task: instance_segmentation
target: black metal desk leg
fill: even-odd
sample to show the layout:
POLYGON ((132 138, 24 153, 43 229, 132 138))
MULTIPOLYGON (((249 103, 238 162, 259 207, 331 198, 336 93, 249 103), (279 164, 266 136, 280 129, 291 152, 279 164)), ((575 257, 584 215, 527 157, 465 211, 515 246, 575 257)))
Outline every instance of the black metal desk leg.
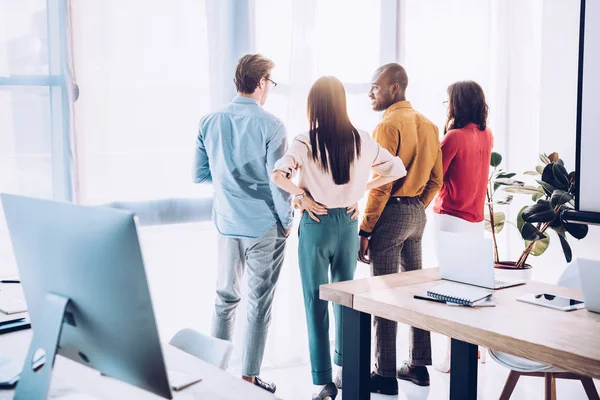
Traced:
POLYGON ((343 370, 342 374, 343 392, 343 396, 344 400, 362 400, 370 398, 370 393, 369 386, 371 362, 370 364, 371 324, 371 316, 347 307, 343 307, 343 370))
POLYGON ((478 346, 458 340, 452 338, 451 345, 450 389, 450 400, 477 400, 477 379, 478 357, 478 346))

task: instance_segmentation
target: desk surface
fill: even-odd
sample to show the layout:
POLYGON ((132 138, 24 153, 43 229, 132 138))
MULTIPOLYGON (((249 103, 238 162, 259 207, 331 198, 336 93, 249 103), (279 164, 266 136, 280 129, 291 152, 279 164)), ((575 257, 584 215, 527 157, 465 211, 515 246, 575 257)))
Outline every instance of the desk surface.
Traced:
POLYGON ((517 297, 530 293, 549 293, 582 299, 581 291, 531 281, 525 285, 494 291, 493 299, 498 306, 481 308, 457 307, 414 299, 413 294, 425 294, 428 289, 440 283, 438 269, 417 271, 363 279, 322 286, 320 294, 322 299, 333 301, 363 312, 443 334, 459 340, 505 352, 596 378, 600 378, 600 315, 583 310, 565 312, 516 301, 517 297))
MULTIPOLYGON (((180 350, 169 345, 164 345, 163 349, 168 369, 175 370, 201 376, 203 380, 179 392, 173 391, 173 399, 206 399, 223 400, 227 399, 252 400, 274 400, 275 396, 265 391, 180 350)), ((51 386, 48 398, 53 399, 87 399, 112 399, 116 400, 129 399, 162 399, 160 397, 128 384, 108 377, 102 376, 96 371, 58 355, 55 364, 51 386)), ((24 360, 31 340, 32 329, 0 335, 0 357, 13 359, 24 360)), ((0 289, 3 293, 19 295, 20 285, 8 284, 1 284, 0 289)), ((14 390, 0 390, 0 400, 13 398, 14 390)))

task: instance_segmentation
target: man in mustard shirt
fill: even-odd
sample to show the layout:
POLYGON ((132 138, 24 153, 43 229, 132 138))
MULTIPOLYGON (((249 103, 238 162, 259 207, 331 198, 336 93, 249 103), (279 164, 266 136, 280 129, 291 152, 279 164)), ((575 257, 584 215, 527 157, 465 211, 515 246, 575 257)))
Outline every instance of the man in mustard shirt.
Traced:
MULTIPOLYGON (((371 190, 360 229, 360 243, 359 260, 372 265, 372 275, 376 276, 422 269, 422 247, 421 242, 426 222, 425 209, 430 203, 442 185, 442 159, 438 129, 430 120, 412 108, 404 95, 409 81, 405 70, 400 64, 392 63, 381 67, 375 72, 369 94, 374 111, 384 111, 382 120, 373 131, 373 138, 393 155, 400 157, 409 172, 405 177, 394 182, 371 190)), ((397 323, 376 316, 374 320, 376 339, 376 365, 371 377, 371 392, 393 395, 399 392, 396 378, 410 381, 421 386, 428 386, 430 381, 426 366, 431 364, 431 351, 430 332, 411 327, 409 345, 409 358, 397 371, 396 350, 397 323)))

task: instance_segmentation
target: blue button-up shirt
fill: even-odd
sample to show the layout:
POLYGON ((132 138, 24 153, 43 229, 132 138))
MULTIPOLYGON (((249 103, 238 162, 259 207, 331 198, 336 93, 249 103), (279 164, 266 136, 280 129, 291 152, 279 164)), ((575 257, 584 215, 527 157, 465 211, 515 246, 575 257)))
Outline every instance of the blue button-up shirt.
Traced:
POLYGON ((255 99, 237 96, 229 105, 216 112, 206 115, 201 119, 196 143, 195 162, 193 178, 196 183, 212 182, 214 187, 213 220, 219 232, 225 236, 258 238, 262 236, 279 221, 285 229, 291 227, 293 220, 293 210, 291 206, 291 196, 278 188, 270 179, 269 175, 276 161, 284 155, 287 149, 287 137, 284 125, 278 118, 264 110, 255 99))

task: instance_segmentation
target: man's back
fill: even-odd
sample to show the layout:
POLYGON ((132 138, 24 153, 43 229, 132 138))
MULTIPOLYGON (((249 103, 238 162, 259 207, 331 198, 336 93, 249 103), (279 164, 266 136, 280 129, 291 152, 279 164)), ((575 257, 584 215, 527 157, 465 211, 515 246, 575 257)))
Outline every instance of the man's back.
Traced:
POLYGON ((200 182, 212 180, 215 192, 213 219, 220 233, 227 236, 244 237, 260 237, 270 229, 278 220, 286 227, 291 214, 288 196, 275 187, 269 179, 269 173, 276 161, 285 153, 287 146, 285 127, 277 118, 263 109, 256 100, 241 96, 235 98, 231 103, 217 112, 206 115, 200 122, 197 146, 195 181, 200 182), (207 158, 205 163, 202 158, 205 154, 207 158))
POLYGON ((397 181, 392 190, 392 196, 402 196, 413 197, 422 195, 436 163, 440 145, 437 127, 423 115, 412 108, 409 102, 400 102, 391 106, 384 116, 382 123, 391 125, 396 131, 399 136, 399 147, 396 154, 401 158, 407 169, 407 176, 397 181))
POLYGON ((438 129, 430 120, 412 108, 409 101, 399 101, 388 107, 384 113, 382 120, 374 130, 373 137, 380 145, 391 153, 400 157, 407 169, 407 175, 393 183, 372 189, 370 193, 361 228, 365 232, 372 232, 386 204, 391 197, 419 197, 426 208, 442 185, 442 163, 438 129))

